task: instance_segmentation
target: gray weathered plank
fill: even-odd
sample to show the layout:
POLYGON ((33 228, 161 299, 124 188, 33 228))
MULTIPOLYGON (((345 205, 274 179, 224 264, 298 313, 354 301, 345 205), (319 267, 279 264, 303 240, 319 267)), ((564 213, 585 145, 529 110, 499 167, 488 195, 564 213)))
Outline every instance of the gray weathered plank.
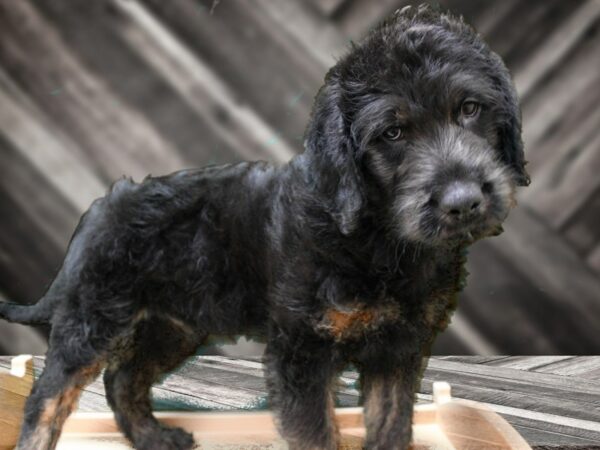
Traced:
POLYGON ((594 58, 594 50, 600 43, 600 36, 591 33, 582 44, 576 47, 575 51, 560 65, 554 73, 548 75, 546 82, 538 87, 522 105, 524 126, 523 133, 523 139, 527 147, 527 158, 530 162, 532 175, 552 156, 544 146, 540 145, 544 137, 552 133, 554 124, 560 121, 563 116, 567 116, 579 99, 587 95, 595 95, 594 91, 598 89, 598 81, 600 76, 597 71, 597 58, 594 58))
POLYGON ((461 362, 473 364, 486 364, 497 361, 503 360, 511 357, 507 356, 466 356, 462 355, 458 356, 450 355, 448 356, 434 356, 430 359, 438 359, 456 362, 461 362))
POLYGON ((270 145, 266 145, 270 138, 275 135, 275 131, 250 109, 236 102, 233 96, 207 65, 203 63, 187 48, 142 5, 136 1, 115 0, 115 4, 136 24, 125 30, 124 37, 152 67, 157 73, 161 74, 198 115, 200 119, 246 160, 267 159, 278 163, 286 162, 294 155, 294 151, 283 141, 270 145))
MULTIPOLYGON (((442 379, 452 384, 453 396, 482 402, 505 417, 532 445, 590 445, 600 441, 600 422, 597 417, 600 413, 600 383, 573 377, 535 372, 485 364, 497 362, 520 363, 520 367, 535 367, 551 359, 546 357, 492 357, 486 358, 445 357, 431 359, 420 392, 417 397, 419 402, 431 402, 431 383, 435 380, 442 379), (452 358, 467 362, 455 362, 452 358)), ((175 409, 208 409, 219 410, 252 406, 264 407, 264 386, 262 379, 262 366, 258 360, 239 360, 223 357, 196 357, 153 389, 155 407, 175 409), (248 378, 254 378, 248 385, 248 378)), ((97 381, 85 390, 80 403, 79 411, 100 411, 109 409, 105 403, 101 384, 97 381)), ((345 371, 343 375, 351 382, 358 376, 355 371, 345 371)), ((10 357, 0 357, 0 367, 9 367, 10 357)), ((43 358, 36 357, 35 361, 38 375, 43 365, 43 358)), ((356 394, 347 394, 347 398, 356 404, 356 394)), ((554 358, 556 364, 567 364, 568 360, 554 358)))
MULTIPOLYGON (((501 379, 479 375, 451 372, 427 368, 421 386, 420 392, 431 394, 433 381, 446 381, 452 378, 452 391, 457 398, 466 398, 489 404, 508 406, 529 411, 540 412, 582 420, 600 423, 600 396, 595 399, 586 394, 574 393, 565 389, 557 389, 545 385, 541 387, 533 383, 526 383, 518 379, 514 380, 501 379)), ((597 431, 600 431, 600 424, 597 431)))
MULTIPOLYGON (((551 293, 552 297, 563 303, 566 307, 555 304, 556 309, 563 309, 576 326, 569 328, 569 332, 580 333, 589 337, 579 341, 579 346, 573 347, 571 352, 566 348, 562 352, 577 353, 593 352, 597 349, 598 335, 597 331, 600 327, 600 303, 597 296, 600 291, 600 279, 585 265, 574 251, 567 245, 561 237, 537 219, 523 206, 512 211, 505 225, 506 232, 502 236, 487 241, 500 253, 524 276, 529 278, 534 286, 551 293)), ((545 321, 552 318, 544 314, 545 321)))
POLYGON ((273 127, 276 134, 265 145, 273 145, 280 141, 292 144, 299 151, 313 96, 322 82, 325 71, 312 56, 303 51, 301 46, 290 34, 277 32, 280 28, 276 22, 256 8, 255 4, 248 2, 233 3, 221 2, 211 16, 206 9, 189 1, 177 0, 167 3, 151 0, 143 0, 145 4, 169 26, 181 41, 210 66, 223 82, 228 85, 236 97, 243 98, 252 105, 258 114, 273 127), (301 93, 307 94, 298 98, 301 93))
POLYGON ((596 0, 589 0, 577 8, 566 20, 553 30, 551 34, 544 36, 544 44, 532 54, 528 55, 528 60, 517 72, 514 80, 519 94, 526 98, 538 82, 564 60, 586 33, 600 17, 600 3, 596 0))
POLYGON ((579 356, 568 359, 558 360, 551 363, 531 369, 537 372, 550 373, 558 375, 578 377, 597 370, 600 369, 600 356, 579 356))
POLYGON ((138 180, 150 173, 161 173, 173 171, 182 167, 184 163, 177 151, 157 131, 141 113, 118 101, 118 97, 99 77, 76 58, 62 39, 43 16, 27 1, 12 3, 9 8, 2 4, 0 18, 0 62, 46 110, 61 118, 60 125, 70 134, 105 173, 109 180, 113 180, 125 173, 138 180), (62 90, 59 96, 48 95, 58 87, 62 90), (35 60, 35 66, 29 63, 35 60))
MULTIPOLYGON (((533 357, 529 356, 511 356, 498 360, 494 360, 486 362, 486 365, 503 367, 521 370, 536 370, 543 366, 562 361, 568 363, 574 359, 574 356, 537 356, 533 357)), ((469 362, 468 360, 463 362, 469 362)))
MULTIPOLYGON (((193 165, 215 164, 238 161, 241 157, 238 151, 216 134, 210 122, 200 116, 189 103, 198 96, 192 92, 190 100, 177 90, 167 75, 177 78, 185 75, 184 70, 169 60, 157 69, 152 63, 163 56, 151 43, 160 38, 155 36, 147 42, 143 41, 145 31, 127 14, 108 1, 102 0, 92 4, 77 2, 37 2, 36 6, 47 20, 60 34, 71 52, 88 67, 98 77, 102 79, 114 97, 114 104, 105 105, 109 110, 125 106, 143 115, 157 132, 179 152, 186 166, 193 165), (151 51, 157 52, 154 60, 150 61, 144 56, 151 51), (136 43, 133 34, 141 41, 136 43)), ((206 110, 226 118, 228 113, 210 101, 206 101, 206 110)), ((196 88, 203 92, 207 88, 196 84, 196 88)))
POLYGON ((516 380, 520 383, 535 385, 542 387, 546 387, 585 396, 590 396, 590 398, 600 399, 600 383, 588 380, 578 379, 576 383, 569 377, 557 375, 517 370, 509 368, 497 367, 492 367, 481 364, 467 364, 431 358, 428 365, 429 370, 447 371, 449 373, 479 375, 494 380, 496 379, 509 381, 516 380))
POLYGON ((592 269, 596 271, 596 272, 600 274, 600 243, 599 243, 594 247, 592 249, 587 256, 586 260, 592 269))

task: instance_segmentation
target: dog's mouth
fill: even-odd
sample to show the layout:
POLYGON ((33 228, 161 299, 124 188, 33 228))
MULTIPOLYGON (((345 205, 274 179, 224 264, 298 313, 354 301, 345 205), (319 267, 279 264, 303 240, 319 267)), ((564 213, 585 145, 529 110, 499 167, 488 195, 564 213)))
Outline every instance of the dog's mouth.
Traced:
POLYGON ((443 226, 438 229, 434 239, 451 244, 470 244, 480 239, 487 237, 499 235, 503 230, 501 224, 497 222, 492 225, 483 219, 480 223, 470 224, 459 228, 446 226, 443 226))
POLYGON ((502 223, 508 212, 508 211, 488 203, 481 206, 481 209, 470 214, 464 214, 459 217, 455 215, 439 211, 439 208, 431 205, 426 206, 421 217, 420 226, 422 238, 422 242, 437 245, 446 245, 469 244, 486 237, 495 236, 502 232, 502 223))

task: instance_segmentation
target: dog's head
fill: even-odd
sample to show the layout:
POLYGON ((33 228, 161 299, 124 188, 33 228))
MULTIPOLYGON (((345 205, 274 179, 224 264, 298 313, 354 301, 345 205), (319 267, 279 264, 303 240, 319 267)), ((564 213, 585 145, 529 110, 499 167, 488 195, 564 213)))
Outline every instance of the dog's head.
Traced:
POLYGON ((425 9, 404 8, 375 29, 364 41, 357 45, 328 72, 324 85, 318 93, 306 137, 306 152, 319 167, 322 184, 331 202, 331 212, 342 232, 348 234, 354 230, 365 207, 377 212, 398 237, 415 242, 433 245, 484 236, 497 229, 513 203, 515 186, 528 184, 521 137, 520 109, 508 71, 499 57, 489 49, 472 28, 455 18, 425 9))

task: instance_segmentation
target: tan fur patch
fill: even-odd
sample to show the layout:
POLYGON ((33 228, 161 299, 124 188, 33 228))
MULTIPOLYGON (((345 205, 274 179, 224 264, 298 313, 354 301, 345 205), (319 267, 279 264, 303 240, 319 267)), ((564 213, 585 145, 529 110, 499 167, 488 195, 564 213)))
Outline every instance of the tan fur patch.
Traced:
POLYGON ((52 398, 47 400, 46 400, 44 404, 44 408, 40 416, 40 426, 49 426, 53 421, 59 406, 60 398, 52 398))
POLYGON ((325 311, 323 318, 317 325, 318 329, 325 330, 337 340, 360 336, 369 330, 376 328, 383 323, 396 320, 400 317, 400 312, 397 306, 385 304, 373 307, 358 308, 347 311, 331 308, 325 311))
POLYGON ((55 397, 47 399, 44 403, 36 429, 28 438, 26 442, 22 442, 17 448, 19 450, 34 450, 45 448, 54 448, 60 436, 60 431, 66 419, 76 407, 83 387, 95 378, 101 369, 101 364, 94 364, 80 370, 74 379, 75 384, 67 387, 55 397))
POLYGON ((363 328, 369 325, 373 320, 373 312, 368 310, 362 310, 350 312, 348 313, 333 309, 327 311, 326 316, 331 324, 332 333, 337 336, 341 336, 346 331, 352 327, 359 327, 363 328))
POLYGON ((376 379, 371 381, 369 388, 369 390, 364 403, 365 418, 365 422, 368 430, 370 425, 382 422, 382 408, 384 399, 383 396, 383 383, 381 379, 376 379))

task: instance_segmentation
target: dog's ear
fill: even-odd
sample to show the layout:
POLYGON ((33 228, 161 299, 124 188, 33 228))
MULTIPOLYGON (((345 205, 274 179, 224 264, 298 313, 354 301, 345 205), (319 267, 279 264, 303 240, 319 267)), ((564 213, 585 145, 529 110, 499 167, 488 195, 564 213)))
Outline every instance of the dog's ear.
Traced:
POLYGON ((501 93, 504 100, 501 106, 501 112, 498 116, 503 118, 498 125, 497 131, 499 143, 503 158, 513 171, 517 185, 522 186, 526 186, 530 184, 530 178, 525 168, 526 162, 524 155, 524 145, 522 139, 521 112, 517 94, 507 68, 497 54, 492 53, 492 64, 494 75, 495 83, 501 93))
POLYGON ((348 235, 356 228, 360 214, 365 202, 364 186, 362 176, 359 172, 356 160, 357 156, 356 147, 350 133, 350 127, 343 115, 341 108, 341 88, 336 80, 328 76, 325 84, 317 94, 310 121, 307 128, 305 141, 306 153, 314 170, 312 176, 314 184, 329 205, 329 212, 335 221, 339 229, 343 234, 348 235))
POLYGON ((520 112, 517 104, 511 106, 511 112, 510 116, 500 127, 498 131, 499 139, 505 160, 513 170, 517 184, 520 186, 526 186, 530 184, 530 178, 525 168, 526 162, 524 155, 524 147, 521 135, 521 127, 520 112))

